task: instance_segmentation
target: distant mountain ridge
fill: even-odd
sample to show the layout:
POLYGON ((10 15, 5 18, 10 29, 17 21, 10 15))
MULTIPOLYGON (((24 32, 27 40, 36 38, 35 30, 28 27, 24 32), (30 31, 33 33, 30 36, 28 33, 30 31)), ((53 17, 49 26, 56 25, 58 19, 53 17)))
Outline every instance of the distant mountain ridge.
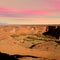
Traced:
POLYGON ((4 22, 0 22, 0 25, 7 25, 9 23, 4 22))

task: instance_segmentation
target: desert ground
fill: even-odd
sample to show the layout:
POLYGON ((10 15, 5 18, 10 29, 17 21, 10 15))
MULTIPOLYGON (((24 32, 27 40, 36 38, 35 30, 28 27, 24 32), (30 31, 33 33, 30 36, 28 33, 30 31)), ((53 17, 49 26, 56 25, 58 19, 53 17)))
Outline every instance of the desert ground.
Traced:
POLYGON ((44 34, 42 33, 47 31, 45 26, 35 26, 35 28, 32 28, 32 26, 28 26, 28 29, 27 26, 22 27, 24 26, 0 26, 0 52, 9 54, 10 55, 15 55, 16 54, 24 56, 21 58, 21 57, 17 59, 20 60, 60 60, 60 43, 58 42, 59 40, 52 36, 46 35, 47 36, 43 35, 44 34))

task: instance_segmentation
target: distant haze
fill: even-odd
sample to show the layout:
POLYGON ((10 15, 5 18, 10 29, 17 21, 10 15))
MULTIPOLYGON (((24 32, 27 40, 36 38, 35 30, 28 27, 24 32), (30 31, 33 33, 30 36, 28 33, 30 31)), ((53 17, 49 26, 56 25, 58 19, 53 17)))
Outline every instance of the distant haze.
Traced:
POLYGON ((1 17, 0 20, 0 22, 11 24, 19 24, 32 25, 39 25, 37 24, 42 25, 47 24, 45 25, 52 24, 60 24, 60 18, 11 18, 3 17, 5 18, 1 17))

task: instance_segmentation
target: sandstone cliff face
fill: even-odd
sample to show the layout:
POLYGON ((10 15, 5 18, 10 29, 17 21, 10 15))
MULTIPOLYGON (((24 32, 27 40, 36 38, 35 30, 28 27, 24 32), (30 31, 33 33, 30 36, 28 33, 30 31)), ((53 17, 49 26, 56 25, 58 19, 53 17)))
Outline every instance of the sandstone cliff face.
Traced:
POLYGON ((25 34, 23 33, 28 34, 35 34, 40 33, 41 34, 47 31, 47 26, 37 26, 39 25, 35 26, 30 26, 26 25, 28 26, 0 26, 0 32, 3 31, 4 33, 15 34, 25 34))

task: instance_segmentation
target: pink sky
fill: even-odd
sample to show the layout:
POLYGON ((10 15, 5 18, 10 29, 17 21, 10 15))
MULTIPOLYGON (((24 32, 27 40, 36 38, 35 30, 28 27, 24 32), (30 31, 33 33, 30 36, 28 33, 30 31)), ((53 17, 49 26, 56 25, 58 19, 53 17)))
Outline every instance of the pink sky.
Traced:
POLYGON ((37 16, 38 18, 38 16, 40 17, 43 16, 41 17, 47 16, 51 16, 49 17, 55 16, 56 17, 60 17, 60 0, 1 0, 0 3, 0 16, 12 17, 31 17, 32 15, 33 18, 37 16), (21 16, 21 15, 22 15, 23 16, 21 16))
POLYGON ((56 10, 24 10, 12 9, 7 8, 3 7, 1 8, 0 9, 0 14, 1 12, 0 16, 2 13, 4 17, 4 13, 7 14, 14 14, 12 15, 16 14, 19 15, 23 14, 27 15, 25 14, 31 15, 35 15, 33 14, 38 15, 43 15, 41 16, 50 15, 48 16, 53 15, 57 13, 60 13, 60 10, 57 8, 58 9, 54 8, 56 10))

